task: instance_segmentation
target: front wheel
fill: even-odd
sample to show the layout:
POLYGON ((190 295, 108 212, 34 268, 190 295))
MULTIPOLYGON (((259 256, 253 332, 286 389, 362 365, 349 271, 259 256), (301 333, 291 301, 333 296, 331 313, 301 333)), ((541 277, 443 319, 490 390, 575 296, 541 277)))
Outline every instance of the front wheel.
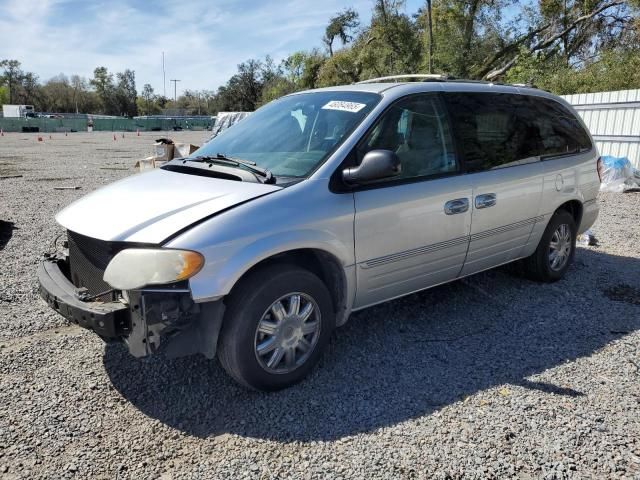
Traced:
POLYGON ((527 275, 532 279, 545 282, 553 282, 562 279, 574 258, 576 241, 576 225, 573 216, 564 210, 558 210, 551 218, 536 250, 531 256, 525 259, 524 265, 527 275))
POLYGON ((240 383, 255 390, 278 390, 292 385, 303 379, 318 361, 334 327, 335 319, 332 300, 326 285, 313 273, 293 265, 277 264, 258 269, 252 273, 235 288, 228 301, 218 349, 218 357, 225 370, 240 383))

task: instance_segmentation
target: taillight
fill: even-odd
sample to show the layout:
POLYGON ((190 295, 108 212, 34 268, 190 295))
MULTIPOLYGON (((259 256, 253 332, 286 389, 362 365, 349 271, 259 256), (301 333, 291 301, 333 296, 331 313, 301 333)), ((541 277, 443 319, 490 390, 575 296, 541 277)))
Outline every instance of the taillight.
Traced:
POLYGON ((604 168, 603 163, 601 157, 598 157, 597 162, 597 171, 600 183, 602 183, 602 177, 604 168))

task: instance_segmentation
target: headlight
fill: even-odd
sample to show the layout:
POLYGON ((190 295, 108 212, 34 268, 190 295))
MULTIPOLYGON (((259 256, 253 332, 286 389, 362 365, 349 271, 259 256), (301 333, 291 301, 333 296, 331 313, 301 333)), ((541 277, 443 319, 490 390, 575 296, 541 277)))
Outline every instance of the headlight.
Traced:
POLYGON ((172 283, 190 278, 200 270, 205 262, 202 255, 194 251, 165 249, 147 249, 129 248, 120 252, 111 260, 106 269, 103 277, 104 281, 116 289, 123 290, 135 289, 148 285, 172 283))

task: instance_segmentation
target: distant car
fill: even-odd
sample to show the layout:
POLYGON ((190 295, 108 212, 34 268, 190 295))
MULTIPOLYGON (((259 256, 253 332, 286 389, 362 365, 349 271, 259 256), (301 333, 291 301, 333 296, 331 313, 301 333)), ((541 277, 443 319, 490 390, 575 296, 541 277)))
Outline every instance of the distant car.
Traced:
POLYGON ((240 383, 254 389, 272 390, 290 386, 305 377, 317 362, 335 327, 345 323, 351 312, 514 261, 521 261, 530 277, 549 283, 563 278, 574 257, 576 236, 590 227, 597 217, 600 161, 592 139, 577 114, 560 98, 533 88, 419 77, 424 82, 396 82, 398 78, 291 94, 266 105, 186 158, 170 161, 160 169, 126 178, 90 194, 61 211, 55 219, 67 230, 67 247, 43 261, 38 273, 42 295, 51 306, 67 318, 109 340, 123 340, 135 357, 161 352, 171 356, 201 353, 212 359, 216 353, 227 372, 240 383))

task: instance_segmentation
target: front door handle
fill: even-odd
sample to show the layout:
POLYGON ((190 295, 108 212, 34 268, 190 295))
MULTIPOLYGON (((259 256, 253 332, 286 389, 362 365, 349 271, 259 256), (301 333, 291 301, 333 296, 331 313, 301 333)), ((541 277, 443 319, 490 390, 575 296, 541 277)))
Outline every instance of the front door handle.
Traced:
POLYGON ((444 212, 448 215, 452 215, 466 212, 469 208, 469 201, 466 197, 452 200, 446 202, 444 206, 444 212))
POLYGON ((495 205, 497 200, 496 199, 496 193, 488 193, 486 194, 479 195, 475 197, 474 205, 476 209, 479 209, 491 207, 495 205))

